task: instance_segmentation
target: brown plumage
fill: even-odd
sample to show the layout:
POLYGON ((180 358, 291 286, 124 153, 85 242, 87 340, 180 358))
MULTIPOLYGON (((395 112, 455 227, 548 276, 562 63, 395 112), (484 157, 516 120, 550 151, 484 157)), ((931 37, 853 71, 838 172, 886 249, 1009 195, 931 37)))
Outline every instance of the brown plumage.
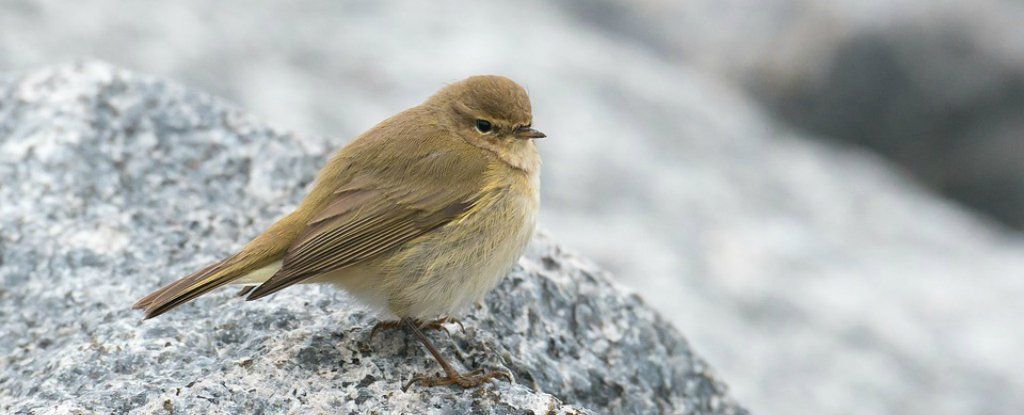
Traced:
MULTIPOLYGON (((532 117, 529 99, 524 89, 509 79, 497 76, 476 76, 445 87, 422 104, 402 112, 378 124, 335 154, 318 176, 313 188, 295 211, 281 219, 233 255, 166 286, 139 300, 134 307, 145 311, 145 318, 155 317, 216 288, 232 283, 260 285, 246 292, 248 301, 261 298, 297 283, 314 282, 330 283, 345 289, 367 305, 406 321, 424 321, 454 312, 467 303, 481 299, 520 256, 531 235, 539 202, 539 156, 531 139, 545 136, 531 128, 532 117)), ((456 383, 465 386, 494 377, 493 373, 472 379, 459 375, 427 344, 450 376, 443 379, 418 379, 430 384, 456 383)))

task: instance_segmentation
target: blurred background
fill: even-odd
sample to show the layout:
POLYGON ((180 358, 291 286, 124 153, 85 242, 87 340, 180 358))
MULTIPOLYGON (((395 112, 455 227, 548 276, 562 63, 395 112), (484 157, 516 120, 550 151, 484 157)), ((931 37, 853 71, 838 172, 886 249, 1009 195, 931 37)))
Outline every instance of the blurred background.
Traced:
POLYGON ((540 143, 545 160, 542 226, 567 245, 604 266, 671 319, 729 384, 738 400, 757 414, 1020 414, 1024 400, 1024 192, 1024 1, 866 0, 707 0, 418 2, 414 1, 224 2, 0 1, 0 73, 25 72, 43 66, 89 57, 208 91, 246 108, 278 129, 333 138, 339 147, 372 124, 418 102, 443 85, 471 74, 494 73, 510 76, 529 88, 534 102, 534 125, 550 136, 540 143))

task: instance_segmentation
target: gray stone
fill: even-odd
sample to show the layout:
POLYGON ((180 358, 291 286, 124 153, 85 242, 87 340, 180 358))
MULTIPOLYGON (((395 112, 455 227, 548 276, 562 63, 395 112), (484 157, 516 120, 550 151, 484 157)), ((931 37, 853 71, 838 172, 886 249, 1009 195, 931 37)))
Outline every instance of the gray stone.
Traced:
POLYGON ((465 315, 466 333, 432 334, 445 353, 464 366, 509 370, 516 383, 495 382, 476 390, 400 388, 413 374, 439 370, 418 343, 400 331, 368 338, 374 319, 338 290, 315 286, 291 288, 263 301, 243 302, 225 289, 146 323, 129 308, 133 301, 155 287, 230 252, 295 204, 320 164, 341 143, 326 138, 291 135, 265 127, 250 116, 214 98, 168 83, 91 62, 50 68, 0 79, 0 356, 0 411, 7 413, 500 413, 661 413, 743 414, 722 385, 674 328, 636 296, 611 283, 604 272, 539 235, 526 256, 494 292, 465 315))
POLYGON ((924 184, 1018 229, 1024 228, 1024 101, 1024 2, 1001 0, 951 1, 908 0, 890 1, 837 0, 711 0, 618 2, 600 0, 593 2, 561 1, 566 11, 601 29, 633 38, 686 65, 696 65, 741 83, 783 120, 819 138, 841 140, 870 148, 901 164, 924 184))
MULTIPOLYGON (((746 75, 811 82, 814 76, 789 69, 813 69, 817 51, 798 48, 801 44, 836 45, 828 36, 873 24, 896 28, 907 12, 947 7, 957 1, 685 0, 636 2, 607 14, 620 15, 650 4, 678 9, 648 9, 680 31, 667 41, 686 49, 676 56, 633 35, 580 19, 577 13, 547 1, 500 0, 467 4, 461 1, 304 1, 282 2, 219 1, 127 2, 112 0, 45 2, 19 0, 0 3, 0 68, 31 68, 87 55, 200 87, 239 103, 270 125, 298 131, 305 154, 324 154, 384 117, 416 103, 445 83, 479 72, 505 74, 527 86, 534 102, 535 125, 550 137, 538 143, 544 156, 542 224, 560 241, 601 265, 678 327, 729 384, 731 394, 753 412, 774 414, 937 415, 984 414, 1017 415, 1024 401, 1024 331, 1015 329, 1024 318, 1024 245, 1020 237, 907 180, 901 169, 871 154, 791 131, 750 96, 746 75), (335 135, 329 146, 309 137, 335 135), (774 72, 765 62, 793 63, 774 72)), ((296 190, 272 188, 274 177, 310 177, 314 164, 295 163, 274 172, 258 167, 250 190, 265 210, 296 190)), ((963 1, 962 20, 994 9, 987 3, 963 1)), ((239 208, 203 202, 222 210, 219 217, 258 218, 277 214, 230 216, 239 208)), ((223 253, 252 234, 223 236, 223 253)), ((1017 46, 1013 36, 994 36, 990 46, 1017 46)), ((189 244, 191 234, 182 233, 171 244, 189 244)), ((191 268, 159 271, 162 279, 191 268)), ((658 30, 649 20, 633 31, 658 30)), ((205 224, 207 217, 194 214, 186 218, 205 224)), ((222 220, 214 230, 234 225, 222 220)), ((990 24, 997 33, 1007 26, 990 24)))

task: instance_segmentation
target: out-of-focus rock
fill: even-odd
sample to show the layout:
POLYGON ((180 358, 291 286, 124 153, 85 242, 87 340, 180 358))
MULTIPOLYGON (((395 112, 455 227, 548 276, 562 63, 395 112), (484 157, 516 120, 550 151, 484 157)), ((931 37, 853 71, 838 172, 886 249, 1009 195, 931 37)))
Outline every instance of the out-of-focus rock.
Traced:
POLYGON ((887 2, 796 0, 748 0, 716 1, 562 2, 572 13, 600 27, 633 37, 686 63, 698 65, 742 82, 775 112, 790 123, 823 138, 834 138, 872 148, 901 164, 928 186, 1016 227, 1024 229, 1024 23, 1024 3, 998 0, 968 1, 939 1, 907 0, 887 2))
POLYGON ((304 186, 338 142, 278 133, 220 101, 174 85, 116 70, 102 63, 51 67, 0 82, 0 317, 0 411, 7 413, 318 413, 654 414, 658 413, 743 414, 679 333, 638 298, 611 284, 603 272, 539 236, 524 259, 501 285, 463 319, 467 330, 450 341, 438 334, 434 341, 460 365, 510 371, 517 383, 496 382, 471 391, 457 388, 400 389, 414 374, 439 370, 417 342, 396 331, 369 338, 374 319, 339 291, 322 287, 295 287, 264 301, 243 302, 226 289, 143 324, 131 302, 154 288, 232 251, 296 203, 304 186))

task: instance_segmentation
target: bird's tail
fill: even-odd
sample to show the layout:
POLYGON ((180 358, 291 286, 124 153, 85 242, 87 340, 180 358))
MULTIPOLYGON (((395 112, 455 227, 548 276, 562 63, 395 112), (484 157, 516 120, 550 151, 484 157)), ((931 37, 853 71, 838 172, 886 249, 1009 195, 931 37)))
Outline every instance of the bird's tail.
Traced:
POLYGON ((159 289, 146 296, 133 305, 134 309, 144 310, 146 320, 157 316, 225 284, 234 283, 250 284, 259 283, 267 279, 281 267, 281 260, 291 242, 302 229, 304 222, 294 214, 280 220, 234 255, 206 267, 159 289))
POLYGON ((144 309, 146 319, 155 317, 196 298, 214 289, 230 283, 259 283, 261 278, 266 279, 280 267, 280 262, 271 257, 268 263, 241 260, 237 254, 218 262, 210 265, 192 274, 180 279, 157 290, 146 296, 133 305, 134 309, 144 309))

